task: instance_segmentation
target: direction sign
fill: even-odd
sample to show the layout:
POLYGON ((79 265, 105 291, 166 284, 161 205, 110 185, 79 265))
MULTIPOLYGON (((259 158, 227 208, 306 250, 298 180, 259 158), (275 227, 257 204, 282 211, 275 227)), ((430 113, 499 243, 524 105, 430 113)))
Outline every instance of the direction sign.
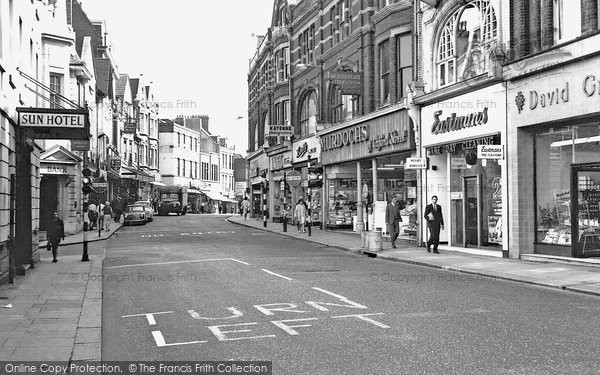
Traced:
POLYGON ((286 182, 291 186, 298 186, 301 182, 302 178, 301 174, 297 171, 296 170, 292 170, 292 171, 286 173, 286 182))
POLYGON ((103 193, 107 188, 107 183, 104 177, 99 177, 93 180, 92 186, 93 190, 98 193, 103 193))

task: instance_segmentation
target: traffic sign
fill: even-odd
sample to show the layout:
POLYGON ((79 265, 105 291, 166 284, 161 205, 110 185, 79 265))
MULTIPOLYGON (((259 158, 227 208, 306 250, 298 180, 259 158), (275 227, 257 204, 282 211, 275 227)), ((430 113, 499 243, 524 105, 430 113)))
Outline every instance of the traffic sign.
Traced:
POLYGON ((92 187, 95 192, 99 193, 103 193, 107 188, 107 183, 104 177, 100 177, 93 180, 95 181, 92 183, 92 187))
POLYGON ((297 186, 301 183, 302 179, 301 175, 298 171, 294 170, 290 170, 292 171, 286 173, 286 182, 291 186, 297 186))

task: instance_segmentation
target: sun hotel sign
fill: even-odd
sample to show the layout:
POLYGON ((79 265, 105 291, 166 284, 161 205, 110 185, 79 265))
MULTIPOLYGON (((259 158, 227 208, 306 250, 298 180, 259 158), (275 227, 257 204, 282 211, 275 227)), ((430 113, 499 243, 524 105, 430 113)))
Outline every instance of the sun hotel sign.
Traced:
POLYGON ((89 119, 87 110, 79 109, 59 109, 37 108, 26 108, 22 107, 17 109, 18 114, 19 126, 24 132, 25 136, 36 139, 66 139, 89 140, 89 119))

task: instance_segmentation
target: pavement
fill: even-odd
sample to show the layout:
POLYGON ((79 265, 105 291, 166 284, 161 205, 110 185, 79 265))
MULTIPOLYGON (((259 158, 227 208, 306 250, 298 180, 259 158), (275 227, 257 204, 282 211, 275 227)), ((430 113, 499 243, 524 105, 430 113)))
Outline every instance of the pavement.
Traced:
POLYGON ((298 238, 350 252, 392 261, 506 280, 559 289, 574 292, 600 296, 600 263, 596 260, 579 260, 568 258, 530 255, 523 259, 512 259, 502 258, 500 252, 484 252, 470 251, 469 253, 445 250, 440 246, 440 254, 428 253, 424 247, 418 247, 415 241, 397 239, 397 249, 392 249, 389 239, 383 238, 383 251, 371 251, 362 247, 362 240, 359 234, 351 232, 331 230, 325 231, 313 226, 310 237, 306 232, 299 232, 295 226, 288 225, 287 232, 283 232, 283 224, 270 222, 264 227, 263 221, 252 218, 245 220, 240 215, 229 217, 228 222, 268 231, 286 236, 298 238))
MULTIPOLYGON (((102 256, 89 255, 89 261, 81 262, 82 255, 72 255, 62 256, 59 249, 58 263, 52 263, 51 258, 45 250, 46 241, 40 241, 40 247, 43 251, 41 260, 23 276, 17 276, 13 284, 0 286, 0 361, 49 360, 65 364, 73 361, 84 360, 101 361, 102 297, 102 281, 97 279, 102 273, 102 256)), ((111 223, 111 232, 102 231, 99 237, 97 231, 87 233, 87 240, 91 242, 105 240, 121 228, 121 224, 111 223)), ((83 232, 65 237, 60 246, 74 245, 83 242, 83 232)))
MULTIPOLYGON (((102 256, 89 255, 89 262, 81 262, 81 256, 59 256, 59 261, 53 264, 50 257, 44 257, 24 276, 18 276, 13 284, 0 286, 0 361, 49 360, 67 363, 80 360, 101 360, 102 300, 102 283, 95 279, 102 274, 102 256)), ((282 224, 269 222, 265 228, 262 221, 254 219, 244 220, 241 216, 235 215, 226 219, 232 223, 302 239, 346 251, 387 260, 465 273, 600 296, 600 273, 598 268, 578 263, 565 263, 569 260, 545 258, 520 260, 450 251, 440 249, 440 254, 427 253, 424 248, 416 246, 415 241, 397 240, 398 248, 392 249, 391 244, 384 239, 383 250, 375 252, 363 249, 361 236, 351 232, 325 231, 313 227, 311 235, 298 232, 294 226, 288 225, 288 231, 284 233, 282 224)), ((121 225, 113 223, 110 232, 87 232, 87 241, 104 241, 120 229, 121 225)), ((62 246, 83 243, 83 232, 65 237, 62 246)), ((39 247, 46 247, 43 240, 39 247)))

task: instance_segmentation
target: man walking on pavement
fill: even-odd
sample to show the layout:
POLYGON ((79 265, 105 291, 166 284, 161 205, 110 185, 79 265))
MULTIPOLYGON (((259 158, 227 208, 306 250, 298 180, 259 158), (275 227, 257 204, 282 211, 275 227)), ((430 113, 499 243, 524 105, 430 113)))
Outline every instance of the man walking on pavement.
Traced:
POLYGON ((426 206, 425 212, 424 216, 427 221, 427 224, 430 234, 429 240, 427 242, 427 251, 431 253, 431 246, 433 243, 433 251, 435 254, 439 254, 438 250, 440 229, 444 230, 444 223, 443 218, 442 211, 441 207, 437 204, 438 197, 434 195, 431 201, 432 203, 426 206))
POLYGON ((241 204, 241 209, 243 212, 244 221, 245 220, 247 220, 248 211, 250 210, 250 203, 248 199, 248 197, 244 197, 244 199, 241 204))
POLYGON ((385 221, 387 225, 392 245, 392 248, 397 248, 395 242, 399 234, 399 224, 402 220, 400 213, 397 206, 397 198, 393 197, 386 207, 386 214, 385 221))
POLYGON ((57 253, 58 247, 62 239, 63 241, 65 236, 64 231, 64 223, 59 217, 57 211, 54 212, 54 217, 47 236, 48 242, 48 250, 52 249, 52 254, 53 258, 52 262, 57 262, 57 253))

